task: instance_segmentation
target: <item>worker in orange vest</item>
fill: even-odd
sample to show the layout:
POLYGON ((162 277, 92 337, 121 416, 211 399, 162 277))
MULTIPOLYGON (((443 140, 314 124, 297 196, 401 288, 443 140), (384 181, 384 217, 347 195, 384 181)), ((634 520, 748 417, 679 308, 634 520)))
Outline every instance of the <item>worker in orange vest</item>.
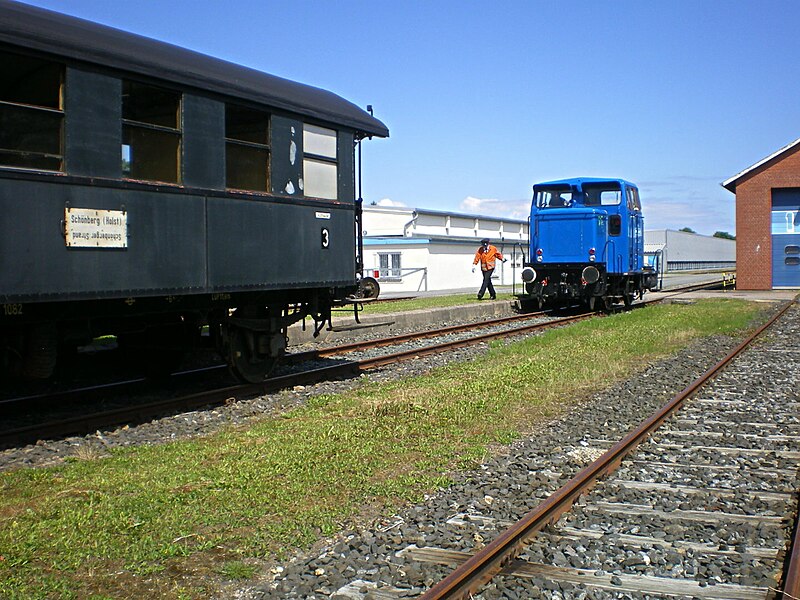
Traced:
POLYGON ((480 261, 483 278, 481 287, 477 295, 477 300, 482 300, 487 288, 490 295, 490 299, 496 300, 496 293, 491 280, 492 275, 496 265, 496 259, 506 262, 502 254, 495 246, 490 244, 488 237, 481 240, 481 245, 476 252, 473 264, 472 272, 475 273, 475 267, 480 261))

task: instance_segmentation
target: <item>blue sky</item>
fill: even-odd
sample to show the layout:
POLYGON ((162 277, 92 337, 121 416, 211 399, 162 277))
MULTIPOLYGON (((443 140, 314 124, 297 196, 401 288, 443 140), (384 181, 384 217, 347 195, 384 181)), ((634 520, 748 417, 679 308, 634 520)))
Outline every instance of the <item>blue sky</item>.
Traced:
POLYGON ((691 0, 435 1, 192 0, 26 0, 32 4, 145 35, 337 93, 360 106, 373 105, 375 113, 390 129, 391 137, 365 143, 363 182, 364 201, 448 211, 526 218, 534 182, 577 176, 622 177, 640 185, 647 229, 690 227, 700 233, 735 232, 734 196, 719 184, 800 136, 800 46, 797 35, 800 5, 796 0, 691 0))

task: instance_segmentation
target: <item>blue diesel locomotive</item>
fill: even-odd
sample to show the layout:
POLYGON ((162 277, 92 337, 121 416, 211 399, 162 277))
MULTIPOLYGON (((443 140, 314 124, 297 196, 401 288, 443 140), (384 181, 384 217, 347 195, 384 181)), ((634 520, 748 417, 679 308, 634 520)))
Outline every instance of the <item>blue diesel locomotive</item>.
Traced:
POLYGON ((638 189, 633 183, 620 179, 574 178, 535 184, 530 219, 529 257, 521 274, 525 291, 518 297, 524 308, 542 307, 546 303, 584 302, 592 310, 599 308, 609 309, 614 303, 623 302, 628 307, 635 298, 658 286, 656 270, 644 264, 644 225, 638 189))

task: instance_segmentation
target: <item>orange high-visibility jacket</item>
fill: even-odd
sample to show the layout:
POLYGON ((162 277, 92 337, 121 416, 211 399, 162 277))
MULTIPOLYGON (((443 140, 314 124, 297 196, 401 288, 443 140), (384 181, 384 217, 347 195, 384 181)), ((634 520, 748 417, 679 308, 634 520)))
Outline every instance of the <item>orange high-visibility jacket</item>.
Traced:
POLYGON ((495 268, 496 263, 496 259, 504 260, 501 252, 498 251, 496 247, 490 244, 486 250, 481 246, 476 252, 473 264, 476 265, 480 262, 482 271, 486 271, 495 268))

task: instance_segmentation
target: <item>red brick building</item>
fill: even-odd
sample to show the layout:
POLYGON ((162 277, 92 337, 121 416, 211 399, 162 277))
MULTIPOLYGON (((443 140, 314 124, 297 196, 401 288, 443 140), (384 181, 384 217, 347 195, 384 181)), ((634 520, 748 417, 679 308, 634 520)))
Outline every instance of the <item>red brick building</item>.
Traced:
POLYGON ((764 290, 779 288, 800 288, 800 138, 724 182, 723 187, 736 194, 736 237, 737 289, 764 290))

